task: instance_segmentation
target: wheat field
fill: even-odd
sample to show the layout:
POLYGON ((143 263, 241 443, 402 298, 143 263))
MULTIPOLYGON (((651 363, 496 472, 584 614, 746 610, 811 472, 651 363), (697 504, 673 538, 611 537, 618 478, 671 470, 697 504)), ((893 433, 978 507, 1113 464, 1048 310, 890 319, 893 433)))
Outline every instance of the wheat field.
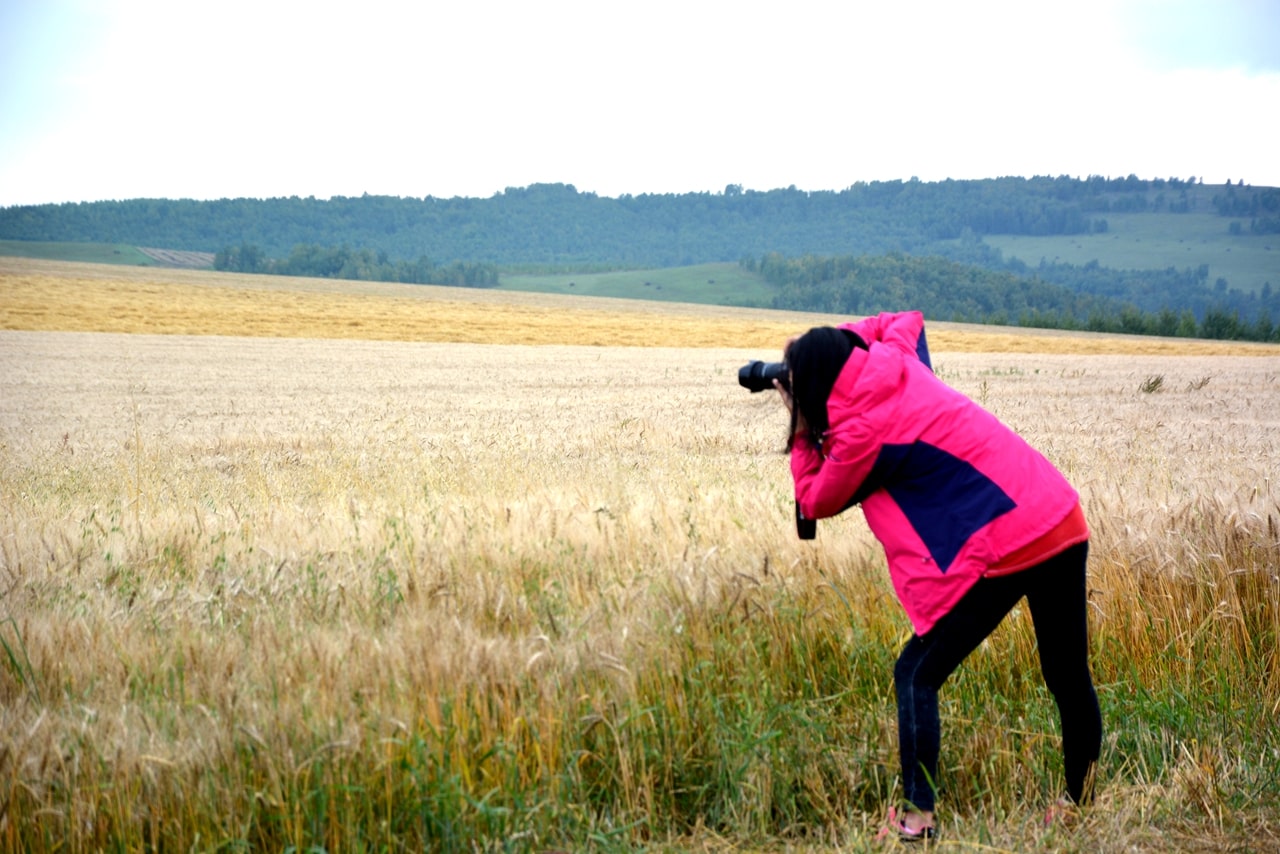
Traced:
MULTIPOLYGON (((843 322, 846 318, 828 315, 604 298, 588 299, 558 295, 396 284, 217 273, 179 269, 132 268, 0 257, 0 330, 112 332, 457 343, 669 347, 737 347, 776 352, 789 335, 813 325, 843 322)), ((1172 355, 1276 355, 1275 345, 1201 341, 937 323, 930 325, 931 346, 938 351, 1172 355)))
MULTIPOLYGON (((746 359, 775 357, 780 341, 823 317, 378 286, 352 295, 315 283, 4 261, 0 290, 0 850, 883 850, 876 834, 897 789, 891 663, 909 631, 887 583, 882 556, 856 510, 821 523, 814 543, 794 539, 781 404, 737 387, 735 372, 746 359)), ((1098 803, 1067 825, 1042 820, 1061 787, 1055 714, 1039 679, 1029 621, 1016 613, 943 689, 943 844, 966 850, 1266 850, 1280 843, 1280 569, 1280 350, 1219 344, 1012 333, 942 324, 931 331, 935 370, 1039 446, 1079 487, 1090 523, 1093 662, 1106 729, 1098 803)))

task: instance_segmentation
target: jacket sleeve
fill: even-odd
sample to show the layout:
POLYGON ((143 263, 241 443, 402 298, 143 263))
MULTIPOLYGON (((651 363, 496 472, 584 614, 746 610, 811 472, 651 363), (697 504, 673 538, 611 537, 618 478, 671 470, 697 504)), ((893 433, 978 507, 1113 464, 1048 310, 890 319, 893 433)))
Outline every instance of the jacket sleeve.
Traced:
POLYGON ((865 423, 858 421, 828 433, 826 446, 821 453, 805 438, 798 438, 791 451, 791 466, 795 487, 795 497, 805 518, 818 519, 834 516, 846 509, 870 475, 879 452, 879 443, 865 423))
POLYGON ((894 347, 907 355, 917 359, 932 370, 925 334, 924 316, 918 310, 898 313, 883 313, 857 322, 842 324, 840 328, 847 329, 859 335, 868 345, 874 342, 882 343, 894 347))

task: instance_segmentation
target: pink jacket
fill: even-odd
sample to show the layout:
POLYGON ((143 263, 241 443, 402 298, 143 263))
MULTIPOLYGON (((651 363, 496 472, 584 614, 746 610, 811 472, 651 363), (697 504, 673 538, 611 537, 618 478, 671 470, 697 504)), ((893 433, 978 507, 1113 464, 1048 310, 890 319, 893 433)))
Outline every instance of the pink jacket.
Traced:
POLYGON ((829 429, 821 452, 803 438, 793 445, 791 464, 800 510, 814 520, 835 515, 855 503, 861 503, 869 527, 884 547, 894 588, 917 634, 923 635, 965 595, 989 566, 1043 536, 1064 520, 1080 501, 1076 491, 1046 458, 977 404, 937 379, 928 365, 923 316, 918 312, 881 315, 841 326, 859 334, 870 348, 855 349, 838 377, 828 401, 829 429))

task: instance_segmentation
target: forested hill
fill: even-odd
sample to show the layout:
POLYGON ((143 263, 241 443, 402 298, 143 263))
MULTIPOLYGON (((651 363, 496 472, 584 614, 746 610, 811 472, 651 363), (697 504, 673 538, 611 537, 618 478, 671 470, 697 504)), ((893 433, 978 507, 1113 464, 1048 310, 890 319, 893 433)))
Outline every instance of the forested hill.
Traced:
MULTIPOLYGON (((937 257, 1034 283, 1045 282, 1094 299, 1092 306, 1129 304, 1144 312, 1189 310, 1202 319, 1210 308, 1234 313, 1247 323, 1280 315, 1280 189, 1203 184, 1193 179, 1141 179, 1131 176, 1123 179, 1050 177, 924 182, 918 180, 859 183, 839 191, 747 190, 732 184, 721 192, 603 197, 560 183, 511 188, 488 198, 355 197, 195 200, 134 200, 0 208, 0 240, 104 243, 218 253, 223 269, 353 277, 388 276, 404 281, 443 281, 491 286, 503 269, 636 269, 731 261, 754 265, 767 258, 937 257)), ((836 291, 798 282, 803 294, 780 283, 794 307, 829 302, 836 291)), ((807 263, 777 268, 812 272, 807 263)), ((1041 312, 1065 309, 1032 306, 1041 312)))
POLYGON ((1108 229, 1108 215, 1139 212, 1216 213, 1245 230, 1280 232, 1280 189, 1208 186, 1190 180, 1076 179, 1067 177, 936 182, 902 181, 859 183, 841 191, 811 192, 789 189, 746 191, 732 184, 722 192, 602 197, 558 183, 512 188, 488 198, 435 198, 363 197, 196 200, 134 200, 0 208, 0 239, 114 243, 214 252, 233 246, 253 245, 270 257, 285 257, 296 245, 347 246, 384 253, 392 260, 428 259, 503 264, 602 264, 623 267, 672 266, 764 255, 929 253, 965 235, 1084 235, 1108 229))

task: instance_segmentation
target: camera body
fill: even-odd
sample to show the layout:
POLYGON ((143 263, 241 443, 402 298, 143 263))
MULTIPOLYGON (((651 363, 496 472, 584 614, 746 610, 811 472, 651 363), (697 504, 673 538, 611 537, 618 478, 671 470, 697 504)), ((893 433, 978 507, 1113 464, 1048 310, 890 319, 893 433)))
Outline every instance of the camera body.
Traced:
MULTIPOLYGON (((774 389, 774 381, 777 380, 784 390, 789 391, 790 372, 786 362, 765 362, 755 359, 739 369, 739 384, 753 393, 774 389)), ((806 518, 802 513, 798 502, 796 502, 795 511, 796 528, 798 539, 811 540, 816 537, 816 520, 806 518)))

